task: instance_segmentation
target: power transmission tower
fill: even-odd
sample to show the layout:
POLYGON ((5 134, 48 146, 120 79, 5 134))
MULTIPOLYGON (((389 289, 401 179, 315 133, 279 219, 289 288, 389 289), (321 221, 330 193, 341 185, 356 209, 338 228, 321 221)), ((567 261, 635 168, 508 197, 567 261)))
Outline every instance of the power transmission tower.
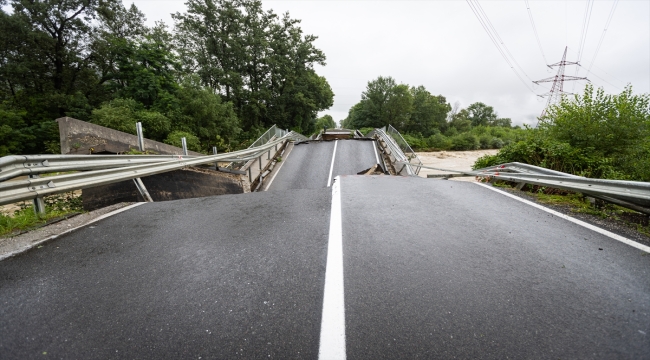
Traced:
POLYGON ((564 75, 566 65, 579 65, 579 62, 570 62, 566 61, 567 47, 566 47, 561 61, 555 64, 547 65, 551 69, 556 66, 558 67, 558 71, 555 76, 532 82, 538 84, 546 82, 553 82, 550 92, 538 96, 543 97, 548 96, 548 101, 540 117, 545 115, 547 110, 550 105, 558 103, 563 94, 570 94, 563 91, 564 80, 565 81, 585 80, 590 81, 585 77, 580 77, 564 75))

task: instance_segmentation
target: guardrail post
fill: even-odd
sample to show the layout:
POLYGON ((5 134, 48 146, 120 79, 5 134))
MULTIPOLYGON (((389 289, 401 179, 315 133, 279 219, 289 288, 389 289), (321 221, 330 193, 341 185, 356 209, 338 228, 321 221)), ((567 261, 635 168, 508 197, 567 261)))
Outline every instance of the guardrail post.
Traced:
POLYGON ((183 153, 186 157, 188 154, 188 152, 186 139, 187 138, 183 137, 181 138, 183 153))
POLYGON ((262 156, 259 156, 258 159, 258 163, 259 169, 261 172, 262 168, 262 156))
MULTIPOLYGON (((270 149, 267 153, 267 160, 270 160, 270 154, 271 150, 270 149)), ((277 148, 277 145, 276 146, 277 148)))
POLYGON ((139 151, 144 152, 145 150, 144 141, 142 123, 137 121, 136 126, 138 141, 138 143, 139 151))
POLYGON ((142 178, 134 178, 133 180, 135 184, 137 189, 142 196, 144 198, 145 202, 153 202, 153 200, 147 190, 141 179, 142 178))
POLYGON ((213 147, 213 155, 217 155, 218 153, 217 147, 215 147, 217 146, 213 147))
MULTIPOLYGON (((45 206, 44 202, 43 197, 38 197, 33 199, 33 208, 36 215, 40 218, 44 217, 46 214, 45 206)), ((29 175, 29 179, 34 179, 39 178, 39 175, 29 175)))
POLYGON ((248 172, 249 182, 252 183, 252 171, 250 165, 248 168, 248 172))

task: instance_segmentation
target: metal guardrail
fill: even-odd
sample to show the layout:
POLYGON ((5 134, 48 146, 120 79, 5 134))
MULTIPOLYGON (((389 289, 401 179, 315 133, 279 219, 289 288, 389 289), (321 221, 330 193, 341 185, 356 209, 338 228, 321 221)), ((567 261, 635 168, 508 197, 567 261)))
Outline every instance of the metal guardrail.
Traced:
POLYGON ((520 184, 531 184, 580 193, 650 215, 650 183, 643 182, 587 178, 517 162, 513 162, 466 172, 462 171, 436 168, 420 165, 420 167, 463 174, 469 176, 481 177, 491 180, 501 180, 514 182, 520 184))
MULTIPOLYGON (((409 163, 413 165, 422 165, 421 161, 417 155, 406 141, 399 132, 395 128, 390 125, 387 126, 386 132, 395 142, 395 143, 402 151, 407 158, 409 163)), ((415 175, 419 175, 420 167, 415 166, 415 175)))
MULTIPOLYGON (((168 161, 178 157, 178 155, 12 155, 0 158, 0 182, 21 176, 70 171, 80 171, 106 169, 129 166, 148 163, 158 163, 164 161, 168 161)), ((194 156, 185 156, 189 158, 194 158, 194 156)))
MULTIPOLYGON (((96 169, 68 174, 14 181, 0 182, 0 205, 39 198, 49 195, 118 182, 180 169, 190 166, 232 161, 237 162, 244 162, 258 158, 273 147, 291 139, 301 139, 305 137, 300 134, 289 132, 281 137, 270 141, 263 145, 243 150, 215 155, 195 157, 181 156, 165 156, 153 163, 146 163, 133 164, 112 168, 96 169)), ((85 164, 70 170, 80 170, 95 166, 106 166, 104 158, 108 158, 112 156, 95 156, 87 155, 85 164)), ((0 158, 0 163, 9 166, 18 164, 20 159, 13 157, 0 158)), ((145 158, 152 158, 152 156, 141 155, 145 158)), ((45 157, 50 155, 41 155, 45 157)))
POLYGON ((389 148, 390 152, 395 159, 395 163, 401 164, 404 166, 400 169, 395 169, 398 175, 405 171, 408 176, 416 176, 419 172, 419 167, 413 165, 420 165, 422 164, 416 154, 414 158, 418 159, 412 164, 413 159, 406 155, 393 137, 386 133, 385 129, 375 129, 365 136, 368 137, 376 137, 382 139, 385 144, 389 148))
MULTIPOLYGON (((309 139, 303 135, 296 132, 291 131, 278 128, 276 125, 274 125, 270 128, 248 147, 248 149, 261 146, 267 143, 275 138, 282 138, 288 134, 292 134, 291 138, 294 140, 303 141, 309 139)), ((226 168, 235 169, 239 169, 245 167, 247 161, 240 161, 236 162, 232 162, 226 166, 226 168)))

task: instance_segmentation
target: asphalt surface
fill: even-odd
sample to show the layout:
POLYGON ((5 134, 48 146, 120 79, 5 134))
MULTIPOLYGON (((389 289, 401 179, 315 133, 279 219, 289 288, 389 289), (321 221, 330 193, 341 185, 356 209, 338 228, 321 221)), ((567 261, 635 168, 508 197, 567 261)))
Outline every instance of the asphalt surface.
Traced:
MULTIPOLYGON (((457 358, 650 359, 650 256, 634 248, 475 184, 440 180, 379 176, 344 176, 340 179, 342 224, 346 347, 347 359, 418 358, 457 358)), ((98 222, 17 257, 0 262, 0 359, 47 358, 199 358, 207 359, 256 358, 318 358, 332 194, 329 188, 266 192, 146 204, 98 222)))
POLYGON ((451 358, 650 359, 650 256, 634 248, 495 192, 470 183, 384 176, 371 178, 343 177, 341 183, 347 355, 349 359, 416 358, 451 358))
POLYGON ((356 140, 340 140, 336 141, 314 141, 295 145, 268 189, 270 191, 297 189, 318 189, 327 187, 331 168, 332 170, 332 179, 339 175, 354 175, 373 166, 377 163, 374 147, 374 141, 356 140), (336 144, 336 155, 332 168, 332 160, 336 144))
POLYGON ((94 359, 127 358, 152 359, 316 358, 318 349, 331 195, 329 189, 244 194, 146 204, 102 221, 17 257, 0 262, 0 359, 29 359, 40 358, 94 359))

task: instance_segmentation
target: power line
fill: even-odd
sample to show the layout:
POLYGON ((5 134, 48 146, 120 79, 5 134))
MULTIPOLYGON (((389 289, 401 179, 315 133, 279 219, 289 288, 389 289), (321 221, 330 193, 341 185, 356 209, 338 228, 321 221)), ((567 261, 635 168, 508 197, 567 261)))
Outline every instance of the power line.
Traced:
POLYGON ((583 54, 584 48, 586 41, 586 35, 588 31, 591 16, 593 8, 594 2, 593 0, 588 0, 587 3, 583 20, 583 26, 581 34, 581 37, 578 49, 578 57, 577 62, 580 62, 583 54))
POLYGON ((544 60, 544 64, 548 66, 548 62, 545 56, 538 33, 532 14, 528 0, 525 0, 525 4, 528 11, 528 15, 538 44, 539 48, 544 60))
POLYGON ((615 0, 609 15, 604 29, 593 57, 591 63, 590 67, 588 69, 587 76, 591 71, 591 69, 594 63, 604 39, 607 29, 608 29, 618 3, 618 0, 615 0))
MULTIPOLYGON (((512 56, 494 28, 489 21, 485 13, 480 6, 477 0, 472 0, 476 2, 474 3, 470 0, 466 0, 468 4, 493 43, 504 59, 516 75, 528 90, 537 95, 524 79, 523 79, 506 54, 504 50, 508 53, 514 62, 517 63, 512 56), (499 44, 500 42, 503 46, 503 50, 499 44), (481 16, 482 14, 484 18, 481 16), (489 31, 492 30, 493 32, 489 31)), ((524 71, 524 76, 528 77, 525 73, 524 71)))
MULTIPOLYGON (((592 0, 587 0, 585 11, 583 18, 583 24, 581 32, 580 42, 578 48, 578 54, 577 63, 580 63, 583 53, 586 42, 586 37, 588 30, 593 9, 594 1, 592 0)), ((575 76, 577 76, 580 68, 576 66, 575 76)), ((575 88, 575 82, 572 86, 572 92, 575 88)))

